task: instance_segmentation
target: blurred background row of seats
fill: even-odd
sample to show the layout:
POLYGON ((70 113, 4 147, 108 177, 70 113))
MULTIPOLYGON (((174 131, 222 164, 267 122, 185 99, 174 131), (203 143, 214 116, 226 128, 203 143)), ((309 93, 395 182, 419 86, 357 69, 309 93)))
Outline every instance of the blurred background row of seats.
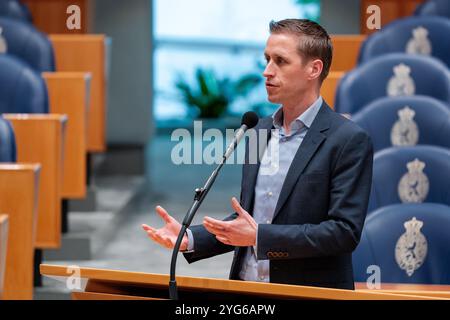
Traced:
POLYGON ((0 25, 2 29, 2 34, 3 40, 6 44, 5 52, 11 55, 18 57, 23 61, 27 63, 31 68, 37 72, 55 71, 54 53, 53 48, 48 36, 39 31, 32 25, 23 21, 0 16, 0 25))
POLYGON ((32 22, 32 18, 31 13, 26 5, 19 1, 13 0, 2 0, 0 3, 0 16, 5 17, 9 17, 15 19, 22 20, 20 21, 32 22))
POLYGON ((363 63, 381 55, 389 53, 413 53, 432 56, 440 60, 448 66, 450 66, 450 59, 448 52, 450 45, 447 40, 447 33, 450 32, 450 22, 447 17, 429 16, 414 16, 395 21, 385 26, 379 31, 370 35, 363 44, 359 53, 358 64, 363 63))
POLYGON ((49 35, 40 31, 33 24, 32 14, 25 4, 16 0, 0 0, 0 126, 1 130, 0 161, 0 182, 10 184, 7 190, 0 190, 0 212, 9 215, 9 234, 4 272, 0 295, 3 299, 32 299, 34 286, 42 286, 39 268, 44 250, 62 249, 63 237, 69 230, 68 215, 70 201, 85 199, 91 186, 90 158, 92 153, 105 151, 104 137, 106 77, 106 43, 104 35, 49 35), (27 196, 13 194, 15 188, 25 188, 23 179, 15 178, 22 171, 30 171, 30 166, 36 166, 28 184, 35 187, 27 196), (23 202, 30 202, 30 207, 24 207, 23 202), (85 57, 78 55, 78 51, 85 52, 85 57), (22 235, 28 233, 27 238, 22 235))
POLYGON ((424 16, 430 15, 433 16, 441 16, 449 18, 450 16, 450 4, 448 1, 442 0, 435 0, 433 1, 424 1, 422 4, 418 5, 414 13, 415 15, 424 16))
POLYGON ((0 99, 0 113, 18 113, 29 114, 38 113, 45 114, 49 112, 47 87, 44 80, 39 73, 34 70, 23 60, 13 55, 2 54, 0 57, 0 80, 2 83, 0 90, 1 101, 0 99))
POLYGON ((10 162, 14 163, 16 160, 16 149, 14 133, 12 128, 9 122, 1 118, 0 119, 0 162, 10 162))
POLYGON ((345 74, 336 85, 335 110, 346 115, 368 132, 372 139, 374 149, 373 180, 367 216, 360 243, 353 255, 354 274, 360 288, 364 288, 375 266, 379 268, 381 283, 438 284, 450 284, 450 256, 447 246, 449 241, 450 219, 450 45, 448 39, 450 28, 449 1, 431 0, 419 5, 414 16, 399 19, 386 25, 366 38, 360 48, 356 67, 345 74))
POLYGON ((358 287, 365 287, 368 276, 372 274, 373 270, 368 274, 367 269, 371 266, 379 267, 379 279, 385 284, 430 284, 437 285, 450 283, 449 269, 450 265, 450 253, 448 244, 450 240, 450 234, 448 230, 450 223, 449 206, 437 203, 429 203, 409 204, 395 204, 381 207, 373 212, 367 217, 360 244, 354 255, 354 265, 355 281, 359 281, 362 285, 358 287))

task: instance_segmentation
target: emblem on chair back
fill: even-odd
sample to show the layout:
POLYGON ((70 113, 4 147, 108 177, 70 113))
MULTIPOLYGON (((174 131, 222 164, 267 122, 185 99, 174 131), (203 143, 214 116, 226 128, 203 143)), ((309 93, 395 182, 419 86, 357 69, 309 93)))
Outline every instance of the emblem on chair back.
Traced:
POLYGON ((419 136, 419 132, 418 127, 415 121, 413 120, 415 113, 409 106, 405 106, 404 108, 398 111, 399 120, 395 122, 391 130, 391 142, 393 146, 407 146, 416 145, 418 141, 419 136))
POLYGON ((0 27, 0 54, 8 52, 7 51, 7 45, 6 40, 2 35, 2 30, 3 32, 1 25, 0 27))
POLYGON ((425 163, 420 161, 416 158, 414 161, 407 163, 407 167, 408 171, 400 180, 398 187, 398 193, 399 197, 403 203, 419 203, 423 202, 426 198, 428 194, 429 188, 429 181, 427 176, 422 172, 425 167, 425 163))
POLYGON ((412 30, 412 34, 413 36, 408 42, 406 48, 406 52, 410 54, 414 54, 431 55, 432 51, 432 47, 430 42, 427 36, 428 36, 428 30, 421 26, 418 27, 412 30))
POLYGON ((424 223, 414 217, 410 220, 405 222, 404 225, 406 232, 401 235, 396 244, 395 249, 395 258, 398 265, 402 270, 405 270, 408 276, 412 276, 415 271, 422 266, 427 254, 427 240, 420 230, 424 223))
POLYGON ((410 76, 411 68, 402 63, 393 68, 394 76, 391 77, 388 83, 387 90, 387 96, 409 96, 415 94, 415 85, 414 81, 410 76))

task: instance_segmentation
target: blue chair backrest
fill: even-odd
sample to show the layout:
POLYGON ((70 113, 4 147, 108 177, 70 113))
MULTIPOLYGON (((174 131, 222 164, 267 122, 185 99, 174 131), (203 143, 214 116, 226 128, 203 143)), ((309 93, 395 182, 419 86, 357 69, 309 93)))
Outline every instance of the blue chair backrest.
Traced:
POLYGON ((31 24, 5 17, 0 17, 0 28, 2 28, 2 36, 6 42, 7 49, 6 53, 16 56, 28 63, 32 68, 39 72, 51 71, 55 70, 54 54, 52 45, 47 36, 39 31, 31 24))
POLYGON ((27 7, 19 1, 15 0, 0 0, 0 17, 9 17, 15 19, 21 20, 27 22, 31 22, 31 14, 27 7))
POLYGON ((399 96, 424 95, 433 97, 446 103, 450 103, 450 77, 449 72, 445 64, 435 58, 419 55, 412 55, 401 53, 390 53, 376 58, 361 65, 346 74, 340 82, 337 89, 335 108, 337 112, 354 114, 355 113, 370 102, 378 98, 386 96, 399 96))
POLYGON ((10 55, 0 54, 0 113, 49 113, 47 87, 42 77, 21 60, 10 55))
POLYGON ((441 17, 423 16, 415 16, 397 20, 385 26, 379 31, 372 34, 365 40, 361 48, 359 56, 359 63, 363 63, 383 54, 398 52, 404 53, 430 55, 437 58, 450 67, 450 42, 449 38, 450 30, 450 19, 441 17))
POLYGON ((11 124, 0 116, 0 162, 16 162, 16 151, 15 138, 13 130, 11 124))
POLYGON ((422 203, 424 204, 398 204, 381 208, 366 219, 360 243, 353 254, 353 269, 356 282, 366 282, 369 276, 367 268, 374 265, 379 267, 381 283, 411 283, 434 284, 450 284, 450 207, 440 204, 422 203))
POLYGON ((368 215, 371 215, 374 210, 387 205, 399 203, 419 203, 426 202, 450 205, 450 150, 440 147, 424 145, 419 145, 412 147, 393 147, 376 152, 374 156, 372 186, 369 202, 368 215))
POLYGON ((385 97, 375 100, 352 116, 352 120, 368 132, 371 137, 374 149, 376 151, 394 146, 433 145, 444 147, 450 149, 450 105, 447 105, 440 101, 430 97, 424 96, 411 96, 407 97, 385 97))
POLYGON ((417 7, 414 13, 416 15, 421 15, 441 16, 445 17, 450 18, 450 1, 446 0, 428 0, 417 7))

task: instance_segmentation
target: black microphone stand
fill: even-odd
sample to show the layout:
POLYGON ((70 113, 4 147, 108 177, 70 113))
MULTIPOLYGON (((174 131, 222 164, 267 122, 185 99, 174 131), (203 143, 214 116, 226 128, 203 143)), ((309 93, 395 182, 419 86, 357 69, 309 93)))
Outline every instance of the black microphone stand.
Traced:
MULTIPOLYGON (((178 294, 176 281, 175 277, 176 263, 179 250, 181 243, 187 228, 191 225, 192 220, 203 201, 210 189, 223 165, 227 159, 224 154, 221 162, 212 173, 206 182, 203 188, 196 188, 195 191, 194 201, 186 215, 182 223, 182 226, 173 250, 171 262, 170 271, 169 291, 170 299, 174 300, 178 300, 178 294)), ((236 142, 235 146, 238 144, 236 142)))
POLYGON ((236 134, 233 142, 227 149, 222 157, 222 161, 221 162, 212 173, 206 182, 203 188, 196 188, 195 191, 194 201, 184 219, 173 250, 170 269, 169 291, 170 299, 174 300, 178 300, 178 294, 176 281, 175 277, 176 263, 180 246, 185 233, 197 211, 211 188, 219 172, 228 158, 235 149, 247 129, 252 128, 258 123, 258 116, 253 112, 246 112, 243 117, 240 128, 236 134))

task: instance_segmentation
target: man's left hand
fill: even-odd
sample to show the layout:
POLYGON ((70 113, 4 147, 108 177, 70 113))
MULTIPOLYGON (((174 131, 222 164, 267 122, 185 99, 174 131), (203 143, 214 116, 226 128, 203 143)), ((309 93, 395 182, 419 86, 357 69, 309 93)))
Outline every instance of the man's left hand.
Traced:
POLYGON ((217 240, 225 244, 235 246, 252 246, 256 245, 257 224, 251 215, 241 207, 237 199, 234 196, 231 201, 232 207, 238 215, 238 217, 231 221, 223 221, 208 217, 204 217, 203 224, 208 231, 216 236, 217 240))

